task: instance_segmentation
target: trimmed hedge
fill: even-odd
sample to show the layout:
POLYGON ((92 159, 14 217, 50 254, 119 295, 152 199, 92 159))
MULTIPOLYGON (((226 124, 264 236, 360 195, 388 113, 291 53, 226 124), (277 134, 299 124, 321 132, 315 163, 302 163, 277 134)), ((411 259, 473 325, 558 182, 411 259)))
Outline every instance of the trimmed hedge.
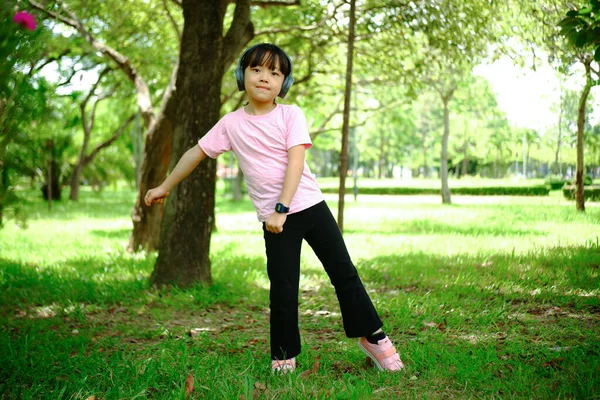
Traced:
MULTIPOLYGON (((519 196, 545 196, 549 195, 550 189, 546 186, 504 186, 502 187, 466 187, 450 188, 451 193, 457 195, 478 195, 485 196, 496 195, 519 196)), ((362 194, 393 195, 439 195, 442 190, 431 188, 393 187, 359 187, 358 192, 362 194)), ((338 193, 338 188, 334 187, 322 188, 322 193, 338 193)), ((353 188, 346 188, 347 194, 353 194, 353 188)))
MULTIPOLYGON (((600 185, 593 185, 589 186, 584 186, 584 199, 591 201, 600 201, 600 185)), ((569 200, 574 200, 576 193, 576 185, 564 185, 562 189, 564 197, 569 200)))
MULTIPOLYGON (((564 179, 558 176, 551 176, 545 179, 545 184, 549 186, 551 190, 558 190, 562 189, 564 185, 573 185, 576 183, 573 181, 564 179)), ((583 181, 584 186, 589 186, 593 184, 593 180, 589 175, 585 175, 583 181)))

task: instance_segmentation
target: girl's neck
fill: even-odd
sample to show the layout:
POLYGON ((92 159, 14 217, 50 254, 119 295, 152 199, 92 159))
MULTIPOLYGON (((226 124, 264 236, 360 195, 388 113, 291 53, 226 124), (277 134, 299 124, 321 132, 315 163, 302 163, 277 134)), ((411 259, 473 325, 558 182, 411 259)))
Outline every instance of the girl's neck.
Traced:
POLYGON ((247 105, 243 108, 248 114, 257 116, 259 115, 263 115, 267 114, 276 108, 277 104, 275 102, 271 103, 261 103, 249 101, 247 105))

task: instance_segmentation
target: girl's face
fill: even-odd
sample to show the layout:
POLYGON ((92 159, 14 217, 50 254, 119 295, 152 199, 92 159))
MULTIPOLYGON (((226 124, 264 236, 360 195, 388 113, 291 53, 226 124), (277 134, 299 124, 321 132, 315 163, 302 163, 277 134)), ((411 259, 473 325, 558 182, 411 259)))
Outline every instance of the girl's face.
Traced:
POLYGON ((272 103, 280 92, 285 77, 279 68, 279 63, 276 62, 272 64, 273 69, 271 69, 265 65, 248 66, 244 72, 244 84, 250 100, 262 103, 272 103))

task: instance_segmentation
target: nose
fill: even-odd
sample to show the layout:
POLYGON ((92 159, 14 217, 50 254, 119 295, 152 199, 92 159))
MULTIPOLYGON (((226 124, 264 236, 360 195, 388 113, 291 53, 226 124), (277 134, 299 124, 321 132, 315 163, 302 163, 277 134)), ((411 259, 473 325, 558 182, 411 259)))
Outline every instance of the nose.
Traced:
POLYGON ((259 77, 260 81, 264 82, 268 82, 268 78, 269 74, 268 71, 262 71, 259 77))

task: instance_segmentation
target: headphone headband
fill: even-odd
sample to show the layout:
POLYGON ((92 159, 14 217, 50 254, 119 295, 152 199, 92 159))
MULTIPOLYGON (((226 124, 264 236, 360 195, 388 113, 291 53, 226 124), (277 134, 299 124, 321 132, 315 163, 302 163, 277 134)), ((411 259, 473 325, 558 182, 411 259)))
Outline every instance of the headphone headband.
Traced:
POLYGON ((282 54, 287 59, 289 66, 289 74, 285 78, 278 96, 284 98, 287 93, 291 87, 294 81, 292 74, 292 62, 289 56, 281 49, 277 46, 271 44, 265 43, 260 43, 249 48, 244 51, 239 59, 237 68, 234 70, 234 74, 239 91, 245 91, 244 78, 244 71, 243 62, 247 56, 251 54, 258 47, 267 45, 272 47, 278 50, 278 55, 282 54))

